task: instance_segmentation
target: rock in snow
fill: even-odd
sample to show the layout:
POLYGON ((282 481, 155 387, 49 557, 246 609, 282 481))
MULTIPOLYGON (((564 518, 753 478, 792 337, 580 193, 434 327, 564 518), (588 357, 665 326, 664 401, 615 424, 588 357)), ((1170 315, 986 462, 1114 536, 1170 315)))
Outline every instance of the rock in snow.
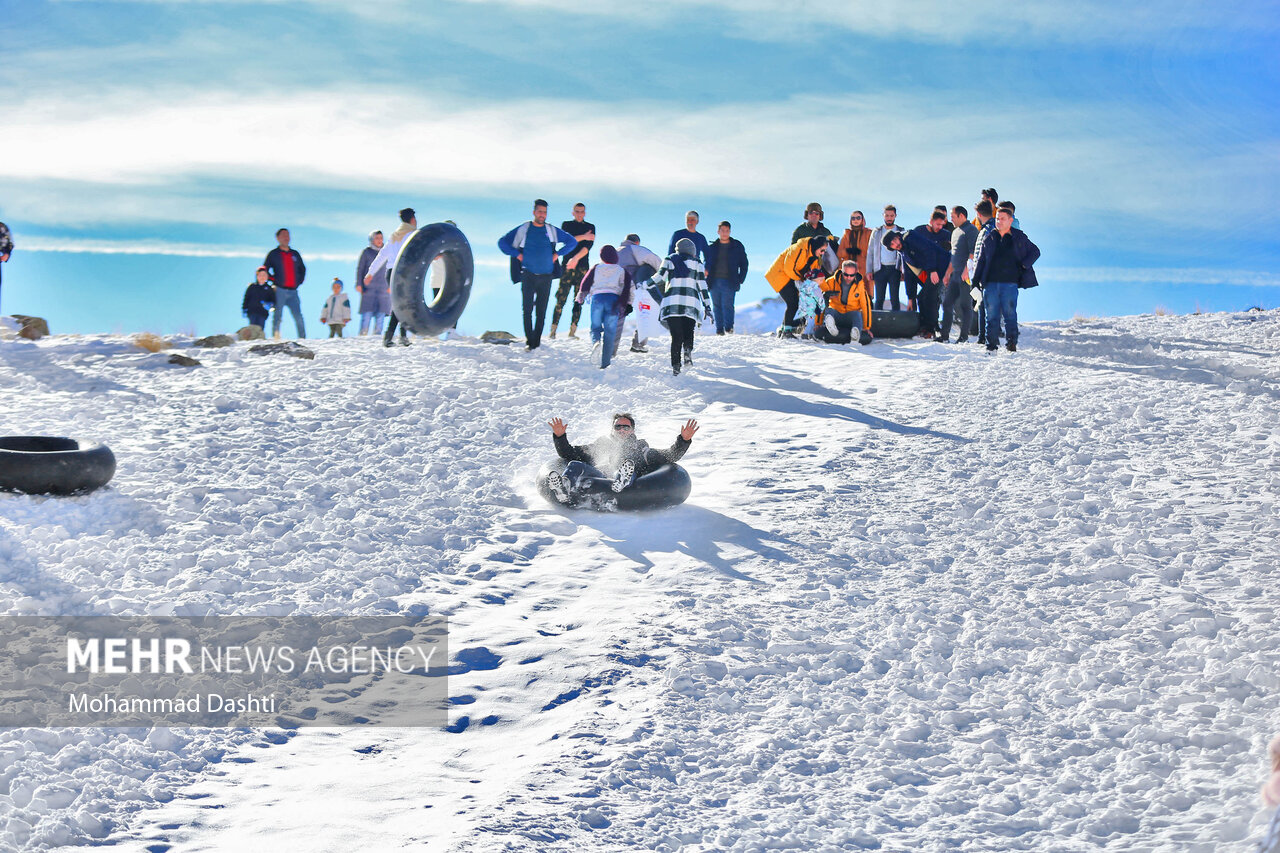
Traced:
MULTIPOLYGON (((122 849, 439 849, 1160 850, 1253 851, 1270 816, 1257 807, 1275 715, 1275 567, 1280 556, 1279 312, 1105 319, 1026 325, 1016 354, 911 340, 840 347, 754 335, 778 326, 776 305, 744 309, 734 337, 699 336, 694 369, 672 378, 662 346, 594 368, 586 340, 551 340, 530 354, 460 336, 387 352, 375 338, 307 341, 324 358, 297 372, 233 347, 203 352, 205 371, 130 370, 129 341, 111 336, 61 336, 36 346, 0 342, 0 411, 22 412, 21 432, 94 436, 116 449, 122 465, 111 490, 61 501, 0 495, 0 609, 7 617, 91 611, 158 614, 447 612, 451 616, 451 725, 446 729, 244 730, 16 729, 0 732, 0 849, 120 844, 122 849), (665 446, 689 416, 703 425, 684 461, 695 485, 688 504, 644 515, 575 513, 544 504, 531 481, 552 450, 547 419, 562 416, 577 444, 606 432, 612 411, 634 411, 642 438, 665 446)), ((413 684, 388 695, 391 702, 416 702, 413 684)))

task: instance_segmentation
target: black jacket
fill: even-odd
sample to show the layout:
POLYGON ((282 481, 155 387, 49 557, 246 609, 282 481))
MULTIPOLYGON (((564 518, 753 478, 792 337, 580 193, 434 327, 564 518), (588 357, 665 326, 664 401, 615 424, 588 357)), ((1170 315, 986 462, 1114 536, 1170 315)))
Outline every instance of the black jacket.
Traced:
POLYGON ((247 317, 251 314, 259 315, 270 313, 270 309, 274 306, 274 291, 270 284, 260 284, 255 281, 249 284, 246 290, 242 304, 242 312, 247 317))
MULTIPOLYGON (((729 262, 730 279, 733 283, 735 291, 739 290, 746 278, 748 270, 748 261, 744 245, 735 238, 731 238, 726 250, 729 254, 729 262)), ((712 275, 720 252, 724 245, 718 239, 707 244, 705 269, 708 279, 712 275)))
POLYGON ((940 276, 944 274, 950 262, 950 252, 942 246, 936 235, 928 229, 928 225, 920 225, 902 236, 902 252, 908 264, 926 272, 936 272, 940 276))
MULTIPOLYGON (((284 276, 283 260, 279 247, 271 250, 267 255, 263 265, 267 268, 269 279, 272 283, 278 286, 283 286, 284 276)), ((288 250, 295 263, 296 284, 299 288, 305 279, 306 269, 301 256, 297 251, 292 248, 288 250)))
POLYGON ((640 477, 655 470, 664 464, 678 461, 691 446, 691 442, 678 435, 675 442, 669 449, 662 451, 651 448, 646 441, 633 438, 620 440, 607 435, 600 438, 588 445, 576 446, 570 444, 566 435, 555 435, 553 439, 558 456, 567 461, 580 461, 593 466, 606 473, 612 473, 627 460, 635 462, 635 476, 640 477))
MULTIPOLYGON (((1022 271, 1018 281, 1018 288, 1029 288, 1039 286, 1032 266, 1040 256, 1040 251, 1021 230, 1011 227, 1010 232, 1014 254, 1022 271)), ((999 232, 995 230, 986 239, 973 276, 973 284, 978 285, 988 284, 986 276, 996 251, 997 242, 1002 238, 999 232)))

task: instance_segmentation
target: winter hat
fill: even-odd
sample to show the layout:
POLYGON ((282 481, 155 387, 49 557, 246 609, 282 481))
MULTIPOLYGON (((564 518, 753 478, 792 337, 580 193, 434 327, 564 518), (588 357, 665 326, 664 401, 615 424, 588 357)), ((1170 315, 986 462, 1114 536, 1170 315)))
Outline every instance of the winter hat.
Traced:
POLYGON ((416 216, 414 209, 410 208, 406 208, 399 211, 400 220, 404 223, 408 223, 416 216))
POLYGON ((691 258, 696 257, 696 247, 692 240, 686 238, 682 238, 676 242, 676 250, 680 255, 691 258))
POLYGON ((340 286, 340 289, 343 285, 343 283, 341 279, 337 277, 335 277, 332 283, 340 286))
POLYGON ((811 202, 806 206, 805 215, 807 217, 809 213, 816 211, 819 215, 820 222, 823 218, 823 210, 820 204, 816 202, 811 202))
POLYGON ((602 262, 609 264, 616 264, 618 260, 617 250, 611 245, 606 244, 600 248, 599 256, 602 262))
POLYGON ((895 231, 888 231, 882 239, 882 245, 886 248, 892 249, 891 241, 896 238, 901 240, 901 234, 895 231))
POLYGON ((267 267, 265 266, 260 266, 256 269, 255 273, 258 272, 268 272, 267 267))

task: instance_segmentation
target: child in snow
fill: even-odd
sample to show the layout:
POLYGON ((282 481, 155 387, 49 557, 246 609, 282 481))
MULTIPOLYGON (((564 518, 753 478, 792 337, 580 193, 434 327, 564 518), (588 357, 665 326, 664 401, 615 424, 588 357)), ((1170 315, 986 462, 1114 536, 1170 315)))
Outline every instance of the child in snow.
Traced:
POLYGON ((343 327, 351 320, 351 311, 349 299, 343 290, 343 282, 338 278, 334 278, 332 285, 332 295, 327 299, 320 318, 321 323, 328 324, 331 330, 330 337, 343 337, 343 327))
POLYGON ((635 436, 635 420, 630 413, 614 414, 611 433, 587 445, 572 446, 566 436, 567 426, 560 417, 551 418, 550 425, 557 454, 568 463, 563 472, 553 471, 548 477, 548 485, 558 502, 571 506, 584 499, 607 503, 613 495, 629 487, 637 478, 656 470, 665 464, 677 462, 690 447, 693 436, 699 428, 696 420, 691 419, 684 425, 672 446, 664 451, 656 450, 635 436))
POLYGON ((589 297, 591 301, 590 318, 593 362, 598 364, 601 369, 607 368, 611 362, 622 317, 630 310, 632 284, 630 275, 618 262, 618 251, 611 245, 604 245, 600 251, 601 262, 592 267, 580 283, 576 302, 580 305, 589 297))
POLYGON ((683 366, 692 365, 692 356, 694 333, 701 320, 709 320, 712 315, 711 297, 705 279, 704 267, 696 258, 697 249, 692 240, 682 238, 676 242, 676 251, 664 260, 653 281, 664 288, 659 318, 662 325, 668 328, 672 336, 671 357, 673 375, 679 375, 683 366))
POLYGON ((250 324, 264 329, 271 310, 275 303, 274 288, 268 283, 268 272, 265 266, 259 266, 256 273, 256 280, 248 285, 242 301, 242 312, 250 324))

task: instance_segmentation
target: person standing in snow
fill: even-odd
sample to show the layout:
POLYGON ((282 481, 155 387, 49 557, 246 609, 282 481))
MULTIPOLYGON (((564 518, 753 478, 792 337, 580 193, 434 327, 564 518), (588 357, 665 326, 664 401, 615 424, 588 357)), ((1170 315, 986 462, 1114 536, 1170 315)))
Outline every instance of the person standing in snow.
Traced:
POLYGON ((671 359, 673 375, 679 375, 683 366, 691 365, 695 331, 701 319, 710 319, 712 312, 711 297, 706 285, 704 268, 696 258, 696 248, 692 240, 683 238, 676 243, 676 251, 665 260, 654 278, 655 283, 663 286, 663 298, 659 315, 660 321, 671 332, 671 359))
POLYGON ((951 217, 953 228, 951 239, 951 260, 944 278, 942 325, 938 340, 943 343, 948 342, 953 320, 958 311, 961 331, 956 343, 965 343, 968 339, 973 316, 973 303, 968 282, 968 263, 973 253, 978 234, 977 228, 968 220, 966 207, 958 205, 952 208, 951 217))
POLYGON ((366 275, 385 243, 383 232, 379 230, 369 234, 369 245, 364 248, 358 261, 356 276, 356 290, 361 296, 359 312, 361 317, 358 335, 363 336, 369 333, 371 326, 375 335, 383 334, 384 319, 391 313, 391 301, 389 283, 385 268, 373 276, 369 284, 364 283, 366 275))
MULTIPOLYGON (((9 228, 2 222, 0 222, 0 264, 7 263, 14 249, 14 246, 9 228)), ((2 266, 0 266, 0 285, 2 285, 2 266)))
POLYGON ((989 354, 998 348, 1000 319, 1004 320, 1008 352, 1015 352, 1019 333, 1016 313, 1018 290, 1038 286, 1033 267, 1041 252, 1022 231, 1013 227, 1013 213, 1002 206, 996 216, 996 232, 986 239, 981 258, 975 268, 973 283, 983 287, 983 300, 988 308, 988 324, 986 332, 986 349, 989 354))
POLYGON ((866 225, 864 214, 858 209, 850 214, 850 226, 844 232, 837 247, 837 255, 840 261, 854 260, 856 264, 869 300, 874 299, 874 285, 867 271, 867 258, 872 232, 866 225))
POLYGON ((927 339, 933 338, 937 332, 941 282, 950 262, 949 242, 944 246, 945 238, 941 236, 942 225, 946 215, 934 210, 929 223, 920 225, 901 236, 891 232, 884 242, 885 247, 900 252, 909 273, 907 289, 909 301, 915 301, 917 282, 920 290, 918 301, 921 331, 920 336, 927 339))
POLYGON ((287 307, 292 314, 299 338, 306 338, 305 327, 298 291, 305 278, 306 268, 300 253, 290 247, 290 231, 286 228, 280 228, 276 233, 278 246, 267 254, 263 266, 267 269, 269 278, 275 287, 275 309, 273 313, 273 337, 279 339, 283 310, 287 307))
POLYGON ((340 279, 335 277, 332 283, 332 294, 327 299, 320 318, 321 323, 329 325, 330 330, 330 338, 336 337, 343 338, 343 327, 351 320, 351 312, 349 298, 343 291, 343 283, 340 279))
POLYGON ((630 275, 618 263, 618 252, 612 245, 604 245, 600 252, 601 262, 592 267, 580 285, 577 302, 580 306, 587 297, 591 299, 590 321, 593 361, 603 370, 609 366, 616 348, 616 339, 622 324, 622 319, 630 309, 632 284, 630 275))
MULTIPOLYGON (((409 235, 417 230, 416 212, 411 208, 406 208, 399 211, 401 223, 372 261, 362 281, 367 286, 371 285, 375 278, 380 272, 384 272, 388 283, 391 279, 395 260, 409 235)), ((390 310, 389 319, 383 342, 384 347, 393 347, 395 340, 395 334, 398 324, 400 328, 400 346, 410 346, 407 331, 399 322, 394 310, 390 310)))
POLYGON ((688 239, 693 242, 696 252, 695 260, 705 261, 708 243, 704 235, 696 230, 701 218, 696 210, 689 210, 686 214, 686 227, 674 232, 669 242, 668 255, 676 253, 676 244, 681 239, 688 239))
POLYGON ((242 312, 250 324, 265 329, 271 306, 275 304, 275 295, 272 287, 268 282, 268 272, 265 266, 259 266, 256 272, 256 280, 247 286, 242 303, 242 312))
MULTIPOLYGON (((901 310, 899 289, 903 273, 902 261, 898 252, 887 249, 884 242, 885 236, 892 231, 902 235, 906 231, 896 224, 896 206, 889 204, 884 207, 883 215, 884 223, 873 231, 869 240, 865 275, 870 279, 875 289, 873 308, 886 309, 886 298, 893 311, 901 310)), ((914 310, 914 303, 909 303, 908 310, 914 310)))
POLYGON ((792 245, 802 239, 808 239, 816 236, 833 237, 830 231, 822 222, 824 213, 820 203, 812 202, 806 206, 804 217, 805 221, 794 229, 791 241, 792 245))
POLYGON ((543 199, 535 199, 533 207, 533 218, 516 227, 499 239, 498 246, 501 251, 519 262, 526 345, 526 352, 539 348, 544 327, 556 255, 567 256, 575 250, 578 241, 572 235, 546 222, 548 203, 543 199))
POLYGON ((713 312, 717 335, 733 334, 736 294, 745 280, 748 270, 748 260, 743 244, 731 236, 731 224, 726 220, 718 225, 718 239, 710 243, 706 251, 706 267, 708 286, 713 302, 713 312))
MULTIPOLYGON (((624 268, 631 277, 636 321, 636 327, 631 345, 631 352, 646 353, 648 336, 656 333, 658 325, 657 315, 661 300, 661 292, 653 293, 650 288, 653 276, 662 265, 662 257, 641 245, 639 235, 629 233, 618 250, 618 264, 624 268)), ((621 331, 620 325, 618 336, 620 341, 621 331)), ((615 357, 617 346, 615 339, 615 357)))
POLYGON ((670 448, 665 451, 656 450, 635 436, 635 419, 629 412, 613 415, 611 432, 588 445, 574 446, 567 440, 567 426, 561 418, 555 417, 549 421, 557 454, 569 463, 563 472, 552 472, 548 477, 548 485, 559 503, 572 506, 587 496, 615 494, 630 486, 635 479, 656 470, 667 463, 675 463, 686 453, 699 426, 695 419, 688 420, 670 448))
POLYGON ((595 225, 585 221, 585 205, 580 202, 573 207, 571 220, 562 222, 561 229, 578 240, 577 247, 564 263, 556 296, 548 338, 556 339, 558 324, 566 302, 572 292, 574 302, 571 312, 571 319, 568 338, 576 338, 576 330, 581 317, 582 303, 577 297, 581 283, 589 266, 589 254, 595 240, 595 225))
POLYGON ((994 205, 986 197, 987 193, 995 190, 983 190, 984 198, 975 207, 978 233, 975 242, 973 254, 969 264, 969 281, 971 288, 971 295, 975 303, 978 343, 985 344, 987 314, 985 302, 982 298, 981 288, 973 282, 973 275, 982 253, 985 242, 996 229, 994 205))

